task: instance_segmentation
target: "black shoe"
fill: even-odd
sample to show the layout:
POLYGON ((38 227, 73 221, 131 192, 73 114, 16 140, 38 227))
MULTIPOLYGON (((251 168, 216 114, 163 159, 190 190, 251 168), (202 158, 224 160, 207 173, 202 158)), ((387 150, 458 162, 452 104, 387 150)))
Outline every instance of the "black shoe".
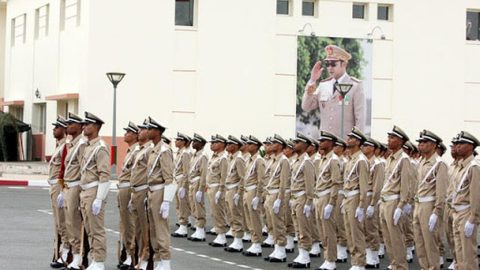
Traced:
POLYGON ((119 269, 124 270, 128 270, 132 268, 132 266, 130 265, 125 264, 121 264, 119 267, 119 269))
POLYGON ((79 268, 72 268, 74 267, 68 268, 68 267, 65 269, 72 270, 82 270, 79 268))
POLYGON ((285 249, 286 253, 294 253, 295 249, 293 248, 291 249, 285 249))
POLYGON ((189 237, 186 239, 194 242, 203 242, 207 240, 204 238, 202 239, 194 237, 189 237))
POLYGON ((228 247, 224 248, 225 251, 233 253, 239 253, 243 251, 243 247, 242 249, 236 249, 231 247, 228 247))
POLYGON ((50 265, 51 268, 61 268, 66 266, 64 265, 66 264, 62 263, 55 261, 56 262, 51 262, 50 265))
POLYGON ((408 261, 407 259, 407 263, 412 263, 413 261, 413 259, 409 259, 408 261))
POLYGON ((338 259, 337 258, 336 263, 346 263, 347 261, 347 259, 338 259))
POLYGON ((321 252, 317 254, 315 254, 309 253, 309 257, 321 257, 321 252))
POLYGON ((242 253, 244 256, 251 257, 258 257, 262 256, 262 253, 254 253, 247 251, 246 251, 242 253))
POLYGON ((226 242, 225 244, 221 244, 213 242, 210 242, 209 245, 213 247, 226 247, 227 246, 226 242))
POLYGON ((189 235, 185 234, 172 233, 171 236, 177 238, 184 238, 188 236, 189 235))
POLYGON ((378 255, 380 259, 384 259, 385 255, 378 255))
POLYGON ((242 242, 245 243, 251 243, 251 240, 248 240, 242 239, 242 242))
POLYGON ((286 258, 281 259, 273 257, 268 257, 269 259, 268 261, 272 263, 281 263, 286 262, 286 258))
MULTIPOLYGON (((317 268, 314 270, 329 270, 331 269, 321 268, 317 268)), ((336 270, 336 269, 337 268, 333 269, 336 270)))
POLYGON ((196 227, 194 226, 193 226, 189 228, 191 229, 189 230, 196 231, 196 227))
POLYGON ((379 268, 379 264, 373 264, 375 265, 370 264, 366 264, 365 268, 368 269, 378 269, 379 268))
POLYGON ((235 238, 232 236, 234 235, 226 235, 226 238, 231 239, 235 238))
POLYGON ((268 232, 262 232, 263 237, 264 236, 268 236, 268 232))
POLYGON ((446 258, 446 262, 453 262, 453 258, 446 258))
POLYGON ((215 232, 207 231, 206 234, 211 235, 217 236, 216 235, 218 234, 215 232))
POLYGON ((261 247, 268 248, 273 248, 274 246, 274 244, 271 244, 263 243, 262 242, 261 247))
POLYGON ((288 263, 288 265, 287 266, 291 268, 296 268, 305 269, 310 268, 310 263, 304 264, 296 262, 291 262, 293 263, 288 263))

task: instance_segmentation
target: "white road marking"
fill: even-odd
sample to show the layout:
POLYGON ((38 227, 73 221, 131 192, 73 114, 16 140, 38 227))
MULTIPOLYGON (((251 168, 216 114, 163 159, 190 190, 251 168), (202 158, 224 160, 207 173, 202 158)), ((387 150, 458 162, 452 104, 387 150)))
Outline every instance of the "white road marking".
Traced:
POLYGON ((54 213, 49 210, 44 210, 38 209, 37 211, 41 213, 47 214, 50 215, 54 215, 52 214, 54 213))
POLYGON ((10 189, 26 189, 26 187, 20 186, 22 187, 12 186, 7 187, 10 189))

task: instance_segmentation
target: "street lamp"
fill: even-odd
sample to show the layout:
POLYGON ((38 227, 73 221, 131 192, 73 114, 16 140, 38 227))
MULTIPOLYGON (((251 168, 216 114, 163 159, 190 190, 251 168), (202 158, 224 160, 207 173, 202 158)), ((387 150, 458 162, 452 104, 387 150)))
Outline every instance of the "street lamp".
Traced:
POLYGON ((352 84, 343 84, 335 83, 335 90, 341 95, 342 99, 342 104, 341 102, 342 107, 341 118, 341 137, 343 140, 344 136, 344 113, 345 101, 345 97, 349 91, 350 91, 353 86, 352 84))
POLYGON ((111 178, 113 179, 117 179, 116 171, 117 159, 117 154, 116 133, 116 91, 117 85, 121 82, 125 75, 125 73, 110 72, 106 74, 108 78, 113 85, 114 89, 113 102, 113 108, 112 139, 111 154, 112 156, 111 161, 112 165, 111 170, 111 178))

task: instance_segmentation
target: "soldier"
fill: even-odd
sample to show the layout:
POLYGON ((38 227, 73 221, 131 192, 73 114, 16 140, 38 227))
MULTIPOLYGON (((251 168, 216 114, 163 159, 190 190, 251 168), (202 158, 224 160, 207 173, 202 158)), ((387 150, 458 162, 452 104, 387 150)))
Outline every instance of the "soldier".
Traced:
POLYGON ((337 263, 346 263, 348 258, 347 247, 347 238, 344 221, 342 203, 345 197, 343 187, 343 181, 344 167, 348 160, 345 155, 346 150, 347 146, 346 142, 340 137, 336 136, 335 145, 333 149, 334 154, 338 157, 339 161, 340 173, 342 177, 342 185, 340 185, 338 192, 337 200, 334 209, 334 219, 336 223, 337 245, 337 263))
POLYGON ((437 221, 441 220, 444 209, 444 204, 446 197, 446 189, 448 173, 448 168, 437 153, 437 147, 442 141, 437 135, 430 131, 425 130, 420 133, 420 138, 418 139, 420 152, 423 156, 418 167, 414 214, 413 215, 413 222, 415 237, 415 243, 420 266, 423 269, 440 269, 440 255, 439 251, 440 233, 440 228, 441 222, 437 221))
POLYGON ((179 228, 171 235, 174 237, 178 237, 183 238, 188 236, 188 219, 190 215, 191 211, 189 203, 189 187, 188 174, 190 163, 191 158, 192 154, 188 150, 187 146, 191 139, 188 135, 178 132, 175 141, 175 145, 178 150, 177 154, 175 158, 174 167, 174 175, 175 181, 177 185, 176 202, 176 212, 178 220, 179 228))
MULTIPOLYGON (((380 195, 378 198, 377 204, 378 212, 376 213, 376 217, 378 221, 378 226, 379 240, 380 242, 378 252, 378 256, 380 259, 384 258, 385 252, 385 246, 384 242, 381 228, 380 223, 379 209, 380 195)), ((379 146, 375 151, 375 155, 383 165, 384 169, 383 179, 382 182, 382 186, 380 187, 380 191, 383 186, 383 182, 385 177, 385 172, 386 160, 384 157, 388 149, 387 145, 383 143, 381 143, 377 141, 377 142, 379 146)))
POLYGON ((246 256, 253 256, 257 257, 262 255, 261 238, 262 240, 261 223, 261 218, 262 206, 261 202, 264 186, 263 186, 265 174, 265 161, 259 154, 259 150, 262 144, 255 136, 249 136, 247 143, 247 150, 249 151, 250 157, 247 162, 246 171, 244 179, 244 195, 243 199, 244 209, 244 214, 252 229, 252 233, 251 246, 243 254, 246 256))
POLYGON ((69 269, 79 270, 82 265, 82 258, 80 254, 82 234, 83 233, 82 216, 80 209, 80 178, 81 162, 86 144, 86 140, 82 137, 83 119, 73 113, 69 113, 67 120, 67 134, 71 136, 71 140, 67 142, 67 153, 65 157, 64 184, 63 192, 60 193, 57 199, 58 204, 62 205, 64 201, 65 211, 65 217, 67 233, 73 257, 72 262, 66 267, 69 269))
MULTIPOLYGON (((310 218, 308 220, 312 238, 312 247, 309 253, 310 257, 321 257, 321 247, 320 249, 321 236, 320 236, 318 220, 315 218, 310 218)), ((320 151, 321 153, 324 150, 319 150, 319 143, 314 139, 310 137, 306 137, 310 140, 310 144, 306 151, 310 159, 313 164, 315 169, 318 167, 321 157, 320 151)), ((317 179, 316 175, 314 179, 317 179)))
MULTIPOLYGON (((267 186, 272 165, 275 161, 276 157, 272 150, 272 146, 271 137, 269 137, 263 142, 265 153, 264 157, 266 165, 264 181, 263 186, 265 187, 267 186)), ((266 215, 265 207, 262 212, 262 217, 264 226, 262 229, 262 234, 268 237, 262 242, 262 247, 274 247, 273 230, 272 225, 267 218, 267 213, 266 215)), ((267 193, 265 189, 262 195, 262 202, 265 202, 267 193)))
POLYGON ((264 260, 272 262, 286 262, 286 249, 287 241, 286 237, 285 214, 287 207, 288 201, 286 200, 287 196, 287 191, 290 187, 291 170, 287 157, 283 154, 283 150, 286 146, 286 141, 276 133, 272 140, 271 150, 275 157, 274 163, 271 166, 271 170, 268 176, 268 183, 266 186, 267 196, 264 204, 266 216, 272 227, 273 238, 275 242, 274 251, 264 260))
MULTIPOLYGON (((242 157, 245 161, 245 168, 247 165, 247 163, 250 157, 250 153, 248 151, 247 140, 248 142, 248 137, 244 135, 241 135, 240 138, 241 144, 242 142, 240 149, 238 150, 242 153, 242 157)), ((247 220, 245 215, 244 213, 243 218, 243 226, 244 234, 242 240, 243 243, 246 243, 251 242, 251 231, 253 230, 251 225, 247 220)), ((243 200, 239 202, 241 203, 245 213, 245 206, 243 206, 243 200)), ((242 181, 244 180, 243 178, 242 181)))
POLYGON ((332 270, 336 269, 337 251, 337 241, 336 222, 335 209, 340 207, 337 204, 338 191, 343 185, 343 179, 341 173, 339 159, 333 150, 338 137, 325 131, 321 131, 319 141, 319 149, 324 153, 315 168, 316 172, 315 199, 315 204, 316 218, 318 222, 318 229, 323 237, 324 256, 325 260, 319 268, 323 270, 332 270))
POLYGON ((380 143, 369 137, 368 136, 362 147, 362 151, 369 161, 369 176, 367 198, 368 207, 366 212, 367 216, 365 220, 365 224, 366 252, 366 268, 379 268, 379 264, 380 264, 378 252, 380 247, 379 224, 379 214, 378 203, 380 196, 381 188, 382 190, 385 174, 385 165, 376 155, 376 150, 380 148, 380 143))
POLYGON ((342 109, 338 105, 341 97, 340 93, 336 90, 336 84, 351 84, 352 88, 345 97, 345 118, 343 130, 347 131, 356 126, 359 130, 364 131, 365 125, 365 96, 361 81, 348 75, 346 71, 351 55, 343 49, 334 45, 329 45, 325 47, 326 57, 324 61, 329 74, 328 78, 320 82, 317 89, 316 82, 319 80, 323 70, 321 61, 317 62, 312 69, 310 79, 305 87, 305 92, 302 101, 302 110, 309 111, 319 108, 320 112, 320 130, 324 130, 336 134, 341 134, 340 120, 342 109))
POLYGON ((110 175, 111 171, 110 162, 110 157, 107 146, 103 140, 99 137, 99 132, 104 122, 96 116, 88 112, 85 112, 84 128, 83 133, 87 140, 84 154, 81 161, 81 174, 80 185, 81 189, 80 198, 80 207, 84 221, 85 228, 88 235, 90 246, 90 253, 93 260, 88 269, 99 270, 105 269, 104 263, 106 256, 106 241, 104 223, 104 216, 107 197, 110 185, 110 175))
POLYGON ((403 211, 404 221, 402 225, 404 229, 406 252, 406 258, 408 263, 413 263, 413 253, 415 248, 414 243, 413 217, 414 195, 416 191, 417 183, 417 172, 419 163, 417 159, 418 155, 418 149, 411 141, 407 141, 403 146, 404 151, 409 157, 411 167, 410 171, 412 174, 409 179, 412 181, 409 185, 408 203, 404 205, 403 211))
POLYGON ((135 225, 133 217, 129 212, 129 205, 131 197, 131 184, 130 186, 131 170, 134 162, 134 158, 139 150, 140 148, 138 144, 138 127, 130 121, 125 129, 124 142, 128 144, 129 147, 126 154, 119 177, 119 183, 117 184, 118 192, 117 199, 120 216, 120 224, 119 222, 121 244, 120 247, 125 246, 127 253, 126 259, 119 266, 129 267, 132 263, 132 260, 135 256, 135 225))
POLYGON ((54 221, 55 242, 53 259, 50 265, 53 268, 60 268, 67 265, 68 254, 70 249, 69 247, 68 238, 65 221, 64 200, 57 204, 57 199, 63 188, 63 180, 64 160, 67 152, 66 141, 66 131, 67 125, 66 120, 62 117, 58 115, 56 122, 51 124, 54 126, 53 131, 53 135, 56 140, 56 147, 48 164, 48 169, 49 173, 48 178, 48 182, 50 186, 50 190, 49 194, 50 196, 54 221))
POLYGON ((452 204, 453 212, 453 231, 455 246, 456 262, 455 269, 478 269, 477 246, 477 229, 479 222, 480 196, 478 192, 480 189, 480 167, 477 160, 475 160, 474 153, 475 148, 480 145, 478 139, 466 131, 461 131, 458 136, 456 153, 461 160, 459 161, 460 169, 453 180, 454 187, 453 188, 452 204))
POLYGON ((154 147, 153 142, 149 140, 148 127, 148 117, 142 124, 138 125, 138 142, 139 150, 136 152, 131 169, 130 183, 132 192, 129 204, 129 210, 134 221, 136 243, 138 248, 138 263, 137 268, 144 270, 147 270, 148 260, 150 255, 149 224, 148 216, 145 203, 147 198, 148 186, 147 182, 148 164, 148 160, 150 153, 154 147))
POLYGON ((243 252, 243 243, 242 239, 244 234, 243 199, 244 191, 243 180, 245 176, 245 161, 240 150, 242 142, 234 136, 230 135, 227 142, 227 150, 229 154, 229 161, 227 175, 225 183, 226 193, 225 198, 230 220, 229 221, 234 239, 234 240, 230 246, 225 248, 225 251, 232 252, 243 252))
POLYGON ((205 241, 205 217, 204 192, 206 185, 206 178, 208 167, 208 158, 204 151, 204 148, 207 141, 200 135, 195 132, 192 141, 192 146, 195 151, 190 162, 188 174, 188 179, 190 187, 189 192, 192 212, 196 220, 195 232, 187 239, 193 241, 205 241))
POLYGON ((388 132, 388 147, 392 152, 387 161, 386 168, 386 178, 381 192, 380 219, 382 231, 392 269, 408 269, 405 253, 405 243, 403 235, 404 231, 401 225, 401 219, 404 207, 408 202, 410 179, 412 175, 410 161, 408 155, 403 152, 402 147, 410 138, 399 127, 394 126, 392 132, 388 132))
POLYGON ((226 211, 225 194, 225 183, 228 171, 228 167, 227 154, 225 150, 227 140, 222 136, 218 134, 211 139, 211 149, 214 153, 208 164, 207 179, 208 197, 211 208, 215 231, 217 233, 217 237, 211 242, 208 244, 214 247, 225 247, 227 244, 225 232, 227 232, 226 227, 226 216, 225 209, 226 211))
POLYGON ((344 186, 345 198, 343 202, 345 212, 344 217, 346 230, 348 230, 347 237, 350 248, 352 269, 362 269, 366 266, 365 257, 365 233, 363 224, 364 220, 368 197, 367 197, 369 173, 369 168, 367 159, 360 149, 361 145, 366 141, 366 137, 360 130, 354 127, 348 135, 347 146, 351 157, 345 166, 344 177, 344 186))
POLYGON ((294 143, 291 139, 287 141, 287 146, 284 150, 284 155, 288 158, 291 165, 293 165, 293 164, 297 158, 298 155, 297 154, 294 150, 294 143))

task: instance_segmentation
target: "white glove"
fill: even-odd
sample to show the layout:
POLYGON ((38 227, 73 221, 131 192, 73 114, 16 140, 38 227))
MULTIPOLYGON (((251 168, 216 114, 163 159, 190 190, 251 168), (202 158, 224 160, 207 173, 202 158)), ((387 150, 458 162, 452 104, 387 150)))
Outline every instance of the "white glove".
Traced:
POLYGON ((328 204, 324 207, 323 218, 323 219, 328 220, 330 217, 333 210, 333 205, 329 204, 328 204))
POLYGON ((397 225, 402 214, 402 209, 397 207, 394 212, 393 219, 395 227, 397 225))
POLYGON ((104 202, 100 199, 95 199, 92 204, 92 214, 95 216, 97 216, 100 212, 102 206, 102 202, 104 202))
POLYGON ((167 219, 169 214, 169 209, 170 205, 168 204, 171 204, 167 201, 163 201, 160 207, 160 214, 161 214, 163 219, 167 219))
POLYGON ((202 197, 203 193, 202 191, 197 191, 195 195, 196 202, 199 203, 202 201, 202 197))
POLYGON ((360 222, 362 222, 364 218, 364 209, 359 207, 356 208, 355 217, 360 222))
POLYGON ((307 204, 304 205, 303 214, 307 217, 305 218, 309 218, 311 214, 312 209, 311 205, 307 204))
POLYGON ((275 214, 278 214, 280 210, 281 201, 280 199, 276 199, 274 202, 273 206, 273 210, 275 214))
POLYGON ((464 231, 466 237, 469 238, 472 236, 474 228, 475 225, 471 223, 468 220, 465 224, 464 231))
POLYGON ((374 214, 375 210, 374 206, 370 205, 367 208, 366 213, 368 218, 371 218, 374 214))
POLYGON ((260 202, 260 198, 258 197, 254 197, 252 200, 252 206, 253 210, 257 210, 259 202, 260 202))
POLYGON ((434 230, 438 217, 435 213, 432 213, 430 216, 428 225, 429 227, 429 231, 432 232, 434 230))
POLYGON ((408 204, 405 204, 403 208, 403 212, 407 215, 409 215, 412 211, 412 205, 407 203, 408 204))
POLYGON ((186 189, 183 187, 181 187, 178 192, 178 195, 180 199, 184 199, 186 194, 186 189))
POLYGON ((235 195, 234 193, 233 199, 235 206, 238 206, 239 201, 240 197, 240 196, 237 192, 235 195))
POLYGON ((57 208, 63 208, 64 206, 64 197, 62 192, 61 191, 57 197, 57 208))
POLYGON ((127 207, 130 213, 132 213, 134 209, 132 204, 132 200, 130 199, 127 207))
POLYGON ((220 192, 222 191, 217 191, 215 195, 215 204, 218 204, 222 193, 220 192))

